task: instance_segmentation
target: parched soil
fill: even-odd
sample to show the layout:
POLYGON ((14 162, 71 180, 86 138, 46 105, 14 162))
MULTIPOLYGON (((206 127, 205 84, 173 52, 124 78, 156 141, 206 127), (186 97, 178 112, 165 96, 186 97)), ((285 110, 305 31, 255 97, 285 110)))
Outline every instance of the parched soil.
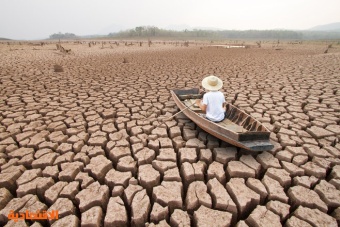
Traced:
POLYGON ((281 43, 279 48, 265 42, 261 47, 227 49, 209 46, 205 43, 190 43, 189 47, 173 42, 133 45, 98 44, 92 43, 69 42, 61 44, 67 52, 58 51, 54 42, 39 46, 25 43, 0 43, 0 226, 81 226, 316 226, 339 226, 340 216, 340 45, 335 45, 325 54, 326 44, 314 43, 296 44, 281 43), (200 86, 202 78, 211 74, 220 77, 224 83, 223 91, 228 102, 247 112, 263 123, 271 132, 273 150, 253 153, 232 146, 206 133, 182 114, 160 126, 160 119, 176 114, 178 110, 168 91, 175 88, 190 88, 200 86), (39 222, 7 220, 10 210, 17 212, 58 210, 60 219, 39 222))

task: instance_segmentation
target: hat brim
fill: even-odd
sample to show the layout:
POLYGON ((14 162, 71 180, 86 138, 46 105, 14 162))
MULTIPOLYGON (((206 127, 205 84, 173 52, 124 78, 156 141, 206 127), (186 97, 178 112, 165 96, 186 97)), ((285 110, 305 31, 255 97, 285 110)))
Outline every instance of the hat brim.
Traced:
POLYGON ((202 82, 202 87, 210 91, 215 91, 219 90, 223 87, 223 83, 221 79, 217 78, 217 82, 218 81, 216 85, 214 86, 209 85, 208 82, 209 77, 207 77, 203 79, 202 82))

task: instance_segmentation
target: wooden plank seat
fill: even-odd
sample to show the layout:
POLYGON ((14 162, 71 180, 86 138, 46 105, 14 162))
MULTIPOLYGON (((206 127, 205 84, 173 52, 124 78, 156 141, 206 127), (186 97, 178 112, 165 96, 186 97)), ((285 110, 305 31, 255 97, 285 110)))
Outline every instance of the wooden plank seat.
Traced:
POLYGON ((236 133, 243 133, 248 131, 242 127, 232 122, 228 119, 225 119, 224 121, 217 123, 219 125, 227 129, 236 133))

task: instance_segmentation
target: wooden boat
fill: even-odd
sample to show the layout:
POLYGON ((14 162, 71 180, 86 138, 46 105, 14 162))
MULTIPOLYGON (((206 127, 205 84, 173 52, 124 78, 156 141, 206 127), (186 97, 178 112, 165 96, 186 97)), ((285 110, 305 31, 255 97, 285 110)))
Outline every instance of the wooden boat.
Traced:
POLYGON ((172 90, 171 93, 173 99, 180 110, 184 110, 183 113, 205 131, 214 136, 230 144, 252 151, 263 151, 272 149, 274 147, 270 142, 270 131, 258 121, 252 117, 231 104, 226 104, 226 117, 222 122, 216 123, 209 120, 202 116, 203 112, 199 107, 194 104, 195 100, 203 97, 203 94, 199 94, 199 88, 193 88, 195 89, 181 90, 172 90))

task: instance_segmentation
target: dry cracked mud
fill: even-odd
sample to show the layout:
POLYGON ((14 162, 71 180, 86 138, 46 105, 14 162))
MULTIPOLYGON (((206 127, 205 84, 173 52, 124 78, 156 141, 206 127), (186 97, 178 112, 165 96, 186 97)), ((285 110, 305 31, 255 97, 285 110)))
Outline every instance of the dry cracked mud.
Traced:
POLYGON ((264 42, 262 48, 232 49, 208 47, 208 42, 191 42, 188 48, 178 42, 155 42, 150 47, 131 41, 131 45, 110 45, 108 40, 105 46, 69 41, 61 44, 66 48, 72 50, 70 54, 62 54, 56 50, 54 41, 38 47, 26 42, 0 43, 0 226, 210 226, 339 226, 340 219, 340 45, 333 45, 327 54, 323 54, 326 43, 312 42, 295 45, 281 42, 281 49, 272 48, 271 42, 264 42), (179 111, 169 93, 170 89, 199 87, 203 77, 210 74, 218 75, 224 82, 223 91, 228 101, 261 121, 271 132, 272 150, 253 153, 234 147, 206 133, 182 114, 162 124, 159 120, 179 111), (21 221, 17 223, 7 218, 11 209, 18 213, 27 210, 59 210, 59 220, 43 221, 21 221), (61 66, 63 70, 54 70, 55 65, 61 66))

